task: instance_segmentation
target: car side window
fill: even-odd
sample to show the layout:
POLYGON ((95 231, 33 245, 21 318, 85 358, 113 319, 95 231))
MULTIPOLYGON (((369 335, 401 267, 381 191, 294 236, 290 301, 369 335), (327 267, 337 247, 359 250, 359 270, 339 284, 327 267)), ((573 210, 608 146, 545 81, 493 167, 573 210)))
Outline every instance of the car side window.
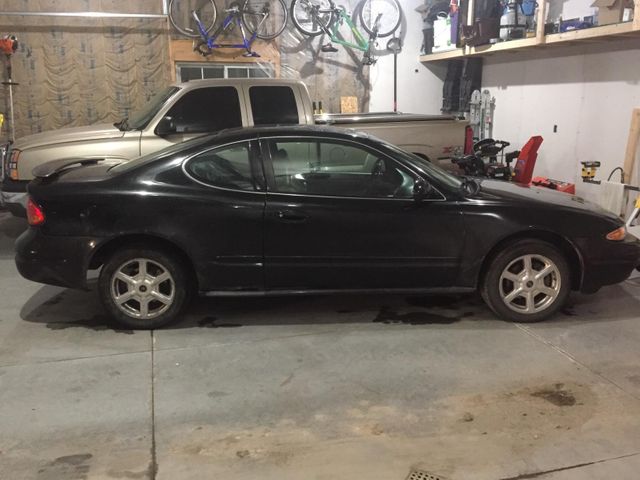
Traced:
POLYGON ((239 96, 236 87, 215 87, 201 88, 190 91, 183 95, 169 111, 167 115, 173 118, 176 126, 176 133, 206 133, 218 131, 226 128, 241 127, 242 123, 239 96))
POLYGON ((313 139, 295 141, 294 140, 271 140, 269 145, 273 166, 276 192, 315 195, 372 198, 413 198, 414 177, 391 159, 382 155, 359 146, 344 142, 313 139))
POLYGON ((250 157, 250 142, 245 142, 207 151, 195 156, 186 163, 185 170, 196 179, 204 183, 217 187, 239 190, 256 191, 256 185, 252 173, 250 157))
POLYGON ((249 89, 250 99, 254 125, 279 125, 298 124, 299 120, 297 104, 294 93, 291 87, 283 86, 254 86, 249 89))

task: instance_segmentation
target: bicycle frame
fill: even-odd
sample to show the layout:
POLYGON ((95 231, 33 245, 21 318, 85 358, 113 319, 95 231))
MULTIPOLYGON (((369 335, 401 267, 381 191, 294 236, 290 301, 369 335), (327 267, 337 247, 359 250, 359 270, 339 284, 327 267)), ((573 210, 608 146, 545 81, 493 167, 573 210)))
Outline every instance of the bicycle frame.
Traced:
POLYGON ((362 33, 361 33, 343 7, 339 7, 334 10, 338 14, 338 19, 333 24, 327 33, 330 37, 331 41, 343 46, 356 49, 364 52, 368 51, 374 38, 365 39, 362 33), (339 30, 343 22, 345 22, 354 36, 356 43, 350 42, 345 40, 339 36, 339 30))
POLYGON ((220 48, 233 48, 246 50, 246 55, 254 57, 259 57, 260 55, 252 51, 251 47, 256 38, 261 25, 266 20, 267 16, 265 15, 255 30, 251 37, 247 38, 245 28, 241 18, 241 11, 236 7, 224 11, 229 14, 210 37, 195 11, 191 13, 198 27, 203 42, 193 48, 203 55, 212 53, 199 50, 201 45, 205 44, 209 50, 220 48), (234 44, 216 43, 217 38, 227 30, 237 25, 240 29, 242 36, 243 43, 239 44, 234 44))
POLYGON ((336 7, 331 1, 331 9, 317 9, 311 14, 317 16, 322 13, 333 13, 337 15, 337 19, 328 28, 323 26, 321 21, 318 22, 325 34, 329 36, 331 41, 343 46, 364 52, 363 60, 363 64, 367 65, 371 65, 376 62, 373 53, 377 36, 377 28, 381 15, 380 13, 376 19, 374 33, 369 35, 368 39, 363 35, 347 13, 344 7, 336 7), (344 22, 349 27, 355 39, 356 43, 350 42, 346 40, 339 34, 339 30, 344 22))

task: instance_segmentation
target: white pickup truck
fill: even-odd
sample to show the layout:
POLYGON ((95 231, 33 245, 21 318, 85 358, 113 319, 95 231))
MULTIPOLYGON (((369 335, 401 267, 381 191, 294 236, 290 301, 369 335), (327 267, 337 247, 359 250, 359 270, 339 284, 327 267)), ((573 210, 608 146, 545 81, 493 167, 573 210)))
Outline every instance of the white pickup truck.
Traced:
POLYGON ((279 124, 328 124, 364 131, 431 160, 447 158, 464 146, 467 122, 456 117, 385 113, 380 114, 314 115, 308 90, 302 81, 279 79, 220 79, 192 81, 169 86, 154 97, 143 109, 116 123, 60 129, 22 137, 14 143, 0 146, 1 184, 0 199, 3 206, 18 216, 24 216, 27 197, 26 187, 36 166, 52 160, 79 158, 104 158, 119 162, 129 160, 200 135, 234 127, 279 124))

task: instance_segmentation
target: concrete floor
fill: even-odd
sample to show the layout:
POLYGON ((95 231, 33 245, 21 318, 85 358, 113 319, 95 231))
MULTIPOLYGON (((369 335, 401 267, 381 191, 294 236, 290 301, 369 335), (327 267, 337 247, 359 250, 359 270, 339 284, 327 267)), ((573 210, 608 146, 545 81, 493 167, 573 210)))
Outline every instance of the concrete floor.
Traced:
POLYGON ((640 468, 640 284, 635 278, 591 296, 573 295, 571 307, 550 322, 527 326, 497 321, 475 297, 443 298, 412 298, 393 296, 231 300, 197 300, 177 326, 152 333, 112 329, 100 308, 95 291, 79 292, 31 283, 19 277, 12 262, 12 243, 25 224, 0 212, 0 479, 271 479, 276 480, 405 479, 413 467, 449 479, 637 479, 640 468))

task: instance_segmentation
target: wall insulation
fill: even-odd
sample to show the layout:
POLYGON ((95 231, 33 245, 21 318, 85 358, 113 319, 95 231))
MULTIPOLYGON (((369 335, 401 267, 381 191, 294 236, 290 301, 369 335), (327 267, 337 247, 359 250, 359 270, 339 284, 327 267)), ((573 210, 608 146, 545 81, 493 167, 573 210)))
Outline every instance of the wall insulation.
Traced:
MULTIPOLYGON (((16 17, 0 16, 0 34, 17 34, 20 45, 18 51, 12 56, 13 80, 20 84, 14 88, 16 137, 62 127, 115 121, 144 104, 150 96, 168 83, 169 71, 166 54, 168 41, 165 19, 97 19, 50 17, 16 17)), ((42 0, 3 0, 3 11, 103 11, 129 13, 162 13, 162 3, 157 0, 139 0, 135 2, 83 0, 50 1, 42 0)), ((8 96, 5 91, 0 98, 0 112, 8 112, 8 96)), ((6 69, 1 73, 6 79, 6 69)), ((3 128, 3 138, 8 135, 3 128)))

